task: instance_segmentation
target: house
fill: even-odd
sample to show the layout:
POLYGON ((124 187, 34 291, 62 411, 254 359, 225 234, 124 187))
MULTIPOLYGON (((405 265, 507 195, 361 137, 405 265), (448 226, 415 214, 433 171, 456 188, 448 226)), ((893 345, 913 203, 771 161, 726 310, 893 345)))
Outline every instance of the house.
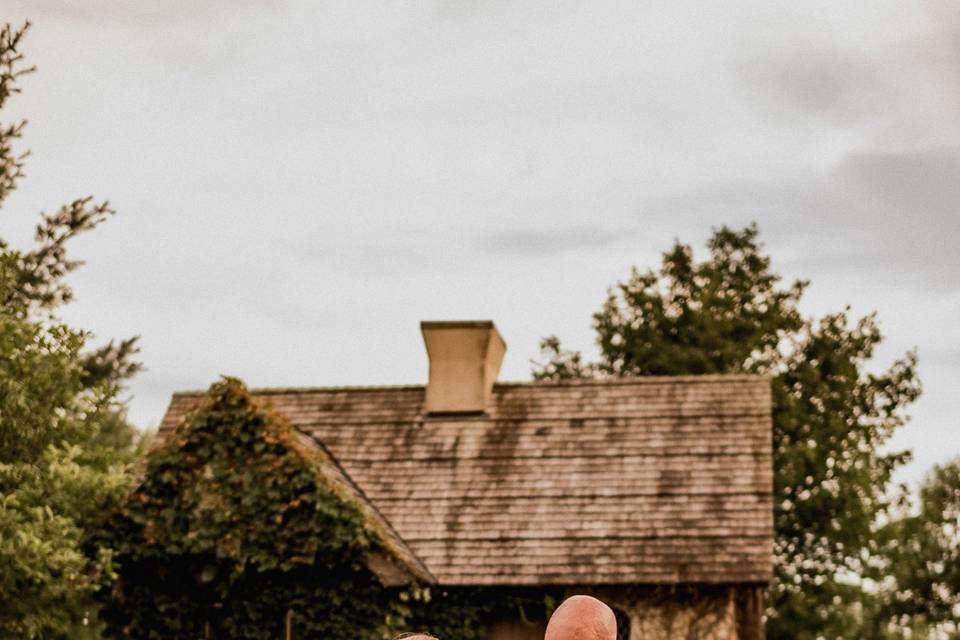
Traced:
MULTIPOLYGON (((421 327, 430 362, 427 385, 260 390, 253 392, 331 454, 354 492, 394 532, 418 578, 442 586, 551 586, 598 596, 629 618, 632 638, 761 639, 763 592, 772 575, 772 473, 770 384, 766 378, 746 374, 500 383, 495 381, 506 347, 492 322, 424 322, 421 327)), ((203 393, 175 393, 160 433, 168 435, 203 397, 203 393)), ((543 628, 502 621, 490 627, 490 638, 539 638, 543 628)))

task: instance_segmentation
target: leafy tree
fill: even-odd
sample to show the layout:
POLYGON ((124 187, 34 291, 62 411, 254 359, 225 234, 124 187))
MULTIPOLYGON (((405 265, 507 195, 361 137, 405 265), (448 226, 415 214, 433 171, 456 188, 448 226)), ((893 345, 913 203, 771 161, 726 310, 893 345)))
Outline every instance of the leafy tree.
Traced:
MULTIPOLYGON (((105 547, 85 544, 85 533, 96 526, 104 509, 121 495, 129 482, 129 466, 136 452, 137 435, 125 418, 123 405, 118 398, 124 380, 139 368, 131 359, 136 350, 135 339, 90 349, 90 334, 67 326, 54 316, 55 309, 73 296, 63 277, 79 264, 66 258, 66 244, 72 237, 97 225, 111 212, 108 205, 83 197, 42 218, 36 229, 36 246, 26 251, 17 250, 0 237, 0 636, 23 638, 79 638, 95 633, 91 593, 111 577, 111 550, 105 547)), ((18 29, 6 25, 0 29, 0 108, 19 91, 18 81, 32 69, 24 66, 19 48, 28 26, 18 29)), ((0 206, 23 175, 26 154, 14 150, 26 124, 22 121, 0 126, 0 206)))
POLYGON ((277 414, 258 405, 238 380, 228 378, 211 387, 206 405, 193 412, 170 439, 150 454, 144 479, 102 531, 106 546, 117 549, 119 581, 102 594, 106 601, 103 616, 116 637, 171 639, 208 637, 247 638, 282 637, 289 610, 296 637, 379 640, 404 614, 398 591, 382 587, 366 560, 373 553, 390 553, 386 535, 344 488, 335 463, 325 450, 277 414))
POLYGON ((882 637, 885 633, 895 638, 899 629, 910 628, 914 637, 945 638, 960 638, 960 507, 960 457, 944 465, 935 467, 921 486, 917 508, 904 505, 899 514, 883 529, 881 539, 885 544, 885 552, 876 566, 875 577, 879 585, 883 600, 877 620, 875 637, 882 637))
POLYGON ((884 452, 881 447, 905 420, 902 410, 919 396, 915 353, 908 353, 881 373, 870 373, 866 368, 881 337, 874 314, 854 321, 846 310, 816 319, 804 317, 797 308, 807 283, 798 281, 784 287, 759 243, 756 225, 740 230, 717 228, 708 242, 709 258, 697 263, 689 246, 678 243, 664 255, 660 272, 632 270, 629 278, 615 287, 592 319, 600 352, 599 362, 586 362, 579 353, 565 350, 555 336, 542 341, 543 362, 535 363, 535 379, 564 377, 752 373, 770 376, 773 390, 775 547, 775 580, 769 593, 768 638, 804 639, 858 637, 865 610, 870 610, 869 595, 860 585, 868 561, 880 551, 875 537, 878 520, 892 507, 888 492, 892 471, 909 459, 906 452, 884 452))

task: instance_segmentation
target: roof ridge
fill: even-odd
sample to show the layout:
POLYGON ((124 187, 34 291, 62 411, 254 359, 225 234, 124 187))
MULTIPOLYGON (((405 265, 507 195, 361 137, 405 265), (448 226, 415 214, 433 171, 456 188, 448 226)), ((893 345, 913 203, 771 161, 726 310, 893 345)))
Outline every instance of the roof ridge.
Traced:
MULTIPOLYGON (((647 375, 641 376, 612 376, 600 378, 579 378, 496 382, 493 388, 536 387, 597 386, 622 386, 671 383, 694 383, 707 384, 737 382, 757 382, 770 380, 771 376, 761 374, 731 373, 723 374, 647 375)), ((249 389, 250 393, 257 395, 282 395, 336 391, 406 391, 421 390, 425 388, 426 384, 385 384, 383 385, 342 385, 291 387, 265 387, 249 389)), ((205 395, 207 390, 174 391, 173 395, 184 396, 205 395)))

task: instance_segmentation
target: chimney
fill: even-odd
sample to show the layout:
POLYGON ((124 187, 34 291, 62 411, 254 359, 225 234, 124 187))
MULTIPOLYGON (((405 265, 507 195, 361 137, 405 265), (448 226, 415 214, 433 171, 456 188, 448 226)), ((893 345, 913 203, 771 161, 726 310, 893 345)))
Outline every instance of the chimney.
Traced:
POLYGON ((486 410, 491 398, 493 386, 500 368, 507 347, 492 321, 423 321, 421 327, 429 359, 429 378, 426 390, 425 409, 426 413, 480 413, 486 410))

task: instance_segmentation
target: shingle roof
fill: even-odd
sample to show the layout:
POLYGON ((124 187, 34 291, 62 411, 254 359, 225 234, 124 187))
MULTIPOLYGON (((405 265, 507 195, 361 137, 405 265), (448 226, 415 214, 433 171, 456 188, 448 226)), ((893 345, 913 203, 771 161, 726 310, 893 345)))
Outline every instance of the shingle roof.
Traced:
MULTIPOLYGON (((252 392, 326 447, 371 502, 441 584, 509 584, 728 583, 769 581, 772 569, 772 460, 769 380, 760 377, 739 375, 628 378, 496 385, 493 405, 484 416, 431 416, 422 414, 423 386, 259 390, 252 392)), ((160 431, 167 434, 203 395, 195 393, 175 394, 160 431)))

